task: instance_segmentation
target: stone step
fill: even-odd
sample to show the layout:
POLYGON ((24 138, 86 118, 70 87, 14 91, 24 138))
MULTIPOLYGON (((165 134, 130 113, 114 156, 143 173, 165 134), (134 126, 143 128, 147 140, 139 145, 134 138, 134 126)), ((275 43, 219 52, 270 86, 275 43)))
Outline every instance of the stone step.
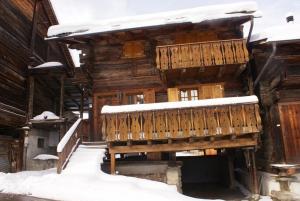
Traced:
POLYGON ((89 146, 89 145, 93 146, 102 145, 106 145, 106 142, 104 141, 94 141, 92 142, 84 141, 80 144, 85 145, 89 146))

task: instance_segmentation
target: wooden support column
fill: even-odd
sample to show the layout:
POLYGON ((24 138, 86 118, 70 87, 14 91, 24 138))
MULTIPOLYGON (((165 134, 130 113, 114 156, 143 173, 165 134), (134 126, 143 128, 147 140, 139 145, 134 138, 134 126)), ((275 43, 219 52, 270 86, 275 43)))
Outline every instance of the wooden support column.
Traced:
POLYGON ((83 114, 84 104, 84 89, 81 90, 80 105, 80 118, 83 118, 83 114))
POLYGON ((64 103, 64 76, 61 76, 60 83, 60 109, 59 114, 61 119, 63 117, 64 103))
POLYGON ((92 112, 93 110, 93 129, 92 134, 93 132, 91 140, 98 140, 97 132, 98 120, 98 96, 96 95, 93 96, 93 101, 92 105, 93 109, 92 112))
POLYGON ((111 156, 110 159, 111 173, 113 175, 114 175, 116 171, 116 166, 115 155, 116 154, 112 153, 109 155, 111 156))
POLYGON ((29 93, 28 100, 28 107, 27 122, 28 123, 33 116, 33 108, 34 92, 34 78, 31 74, 28 79, 28 95, 29 93))
MULTIPOLYGON (((59 112, 60 118, 63 118, 64 106, 64 76, 61 76, 60 83, 60 108, 59 112)), ((65 127, 63 123, 61 123, 60 126, 60 140, 64 135, 65 131, 65 127)))
POLYGON ((31 30, 31 37, 29 43, 31 53, 34 53, 35 43, 36 34, 37 30, 38 21, 40 5, 40 0, 35 0, 35 2, 33 16, 31 30))
POLYGON ((249 149, 245 149, 244 152, 246 164, 249 171, 250 180, 251 188, 251 193, 255 195, 257 195, 259 191, 258 187, 257 176, 256 168, 255 157, 255 153, 254 148, 247 148, 249 149))
POLYGON ((252 173, 252 177, 253 193, 255 194, 259 194, 258 184, 257 175, 256 165, 255 158, 255 150, 253 149, 251 149, 250 152, 251 169, 252 173))

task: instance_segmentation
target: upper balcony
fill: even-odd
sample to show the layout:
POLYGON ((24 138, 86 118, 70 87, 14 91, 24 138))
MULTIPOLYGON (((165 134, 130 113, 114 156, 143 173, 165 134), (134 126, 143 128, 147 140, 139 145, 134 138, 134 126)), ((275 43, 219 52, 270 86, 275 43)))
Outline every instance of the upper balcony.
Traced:
POLYGON ((230 40, 224 40, 204 42, 190 43, 170 45, 160 46, 156 46, 156 64, 158 69, 163 70, 186 68, 201 67, 217 66, 221 65, 238 64, 244 64, 248 62, 249 58, 248 51, 246 47, 246 40, 242 39, 234 39, 230 40))

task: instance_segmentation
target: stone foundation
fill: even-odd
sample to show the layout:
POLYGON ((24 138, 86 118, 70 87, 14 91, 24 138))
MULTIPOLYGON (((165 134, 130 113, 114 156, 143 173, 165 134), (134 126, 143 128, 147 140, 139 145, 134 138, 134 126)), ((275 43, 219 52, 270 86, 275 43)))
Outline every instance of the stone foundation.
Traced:
MULTIPOLYGON (((167 161, 117 161, 116 170, 117 174, 134 177, 152 180, 162 182, 171 185, 175 185, 177 188, 178 192, 182 192, 181 175, 181 164, 180 162, 176 162, 171 164, 167 161)), ((102 168, 104 171, 108 172, 109 167, 109 163, 105 163, 102 168)))

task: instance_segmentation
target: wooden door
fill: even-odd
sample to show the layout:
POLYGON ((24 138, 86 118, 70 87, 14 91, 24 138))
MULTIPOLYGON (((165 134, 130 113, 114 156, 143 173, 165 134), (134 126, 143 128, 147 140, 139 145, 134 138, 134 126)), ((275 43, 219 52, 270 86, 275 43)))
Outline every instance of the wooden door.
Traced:
POLYGON ((279 104, 280 123, 282 132, 282 137, 284 145, 286 162, 292 162, 290 163, 300 162, 300 102, 296 102, 292 103, 285 103, 279 104))

